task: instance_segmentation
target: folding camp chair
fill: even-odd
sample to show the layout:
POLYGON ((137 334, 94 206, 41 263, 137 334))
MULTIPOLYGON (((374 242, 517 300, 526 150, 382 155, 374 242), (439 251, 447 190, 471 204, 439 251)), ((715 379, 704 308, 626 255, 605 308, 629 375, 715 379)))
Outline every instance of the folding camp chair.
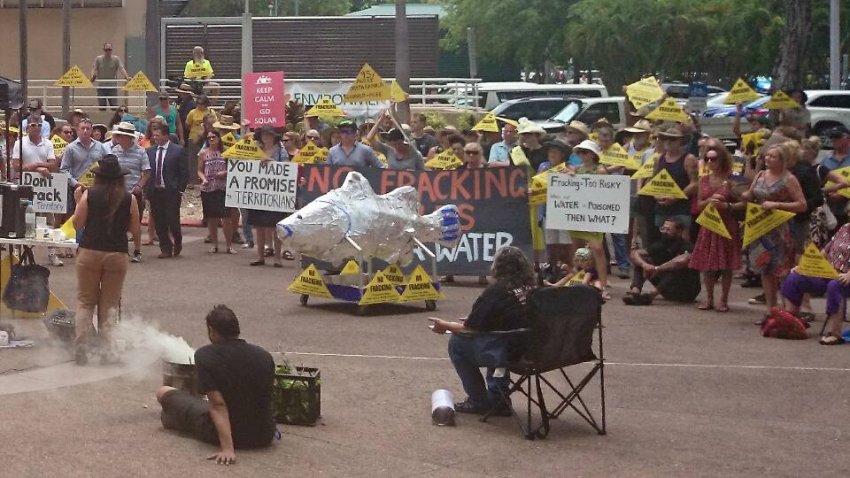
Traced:
MULTIPOLYGON (((521 357, 509 363, 507 369, 512 374, 509 389, 505 392, 504 399, 508 403, 511 396, 525 396, 526 406, 523 420, 511 406, 511 411, 526 438, 531 440, 546 437, 550 429, 550 420, 558 418, 566 409, 572 409, 601 435, 606 434, 604 375, 604 359, 602 346, 601 297, 597 290, 588 286, 546 288, 535 291, 529 298, 529 323, 530 331, 526 336, 526 348, 521 357), (580 394, 598 372, 599 378, 601 406, 601 421, 597 421, 580 394), (570 378, 564 369, 570 366, 591 362, 592 368, 577 381, 570 378), (546 387, 558 397, 557 405, 548 409, 544 396, 546 387), (543 376, 548 372, 558 372, 565 382, 559 390, 557 381, 543 376), (540 425, 533 426, 532 408, 536 408, 540 417, 540 425), (594 330, 598 337, 598 354, 593 351, 594 330)), ((496 408, 482 417, 480 421, 486 421, 496 408)))

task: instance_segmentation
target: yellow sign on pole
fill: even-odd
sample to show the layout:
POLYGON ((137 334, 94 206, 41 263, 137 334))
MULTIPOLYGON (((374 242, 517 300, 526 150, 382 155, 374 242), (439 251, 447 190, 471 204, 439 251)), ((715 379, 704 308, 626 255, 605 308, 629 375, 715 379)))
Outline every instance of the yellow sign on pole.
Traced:
POLYGON ((263 151, 253 142, 243 138, 235 143, 222 154, 222 157, 229 159, 260 160, 268 159, 263 151))
POLYGON ((655 163, 658 154, 654 154, 648 159, 644 163, 630 178, 633 180, 648 178, 650 178, 653 176, 655 163))
POLYGON ((315 264, 311 264, 288 286, 287 290, 294 293, 327 298, 333 298, 325 283, 320 272, 316 268, 315 264))
POLYGON ((794 217, 796 213, 777 209, 767 210, 755 203, 748 203, 745 217, 743 237, 743 246, 746 246, 794 217))
POLYGON ((731 239, 731 236, 723 220, 714 204, 709 203, 703 210, 701 214, 697 217, 696 222, 706 229, 727 239, 731 239))
POLYGON ((335 117, 342 117, 346 116, 345 112, 340 108, 328 97, 322 97, 305 115, 305 117, 322 117, 326 118, 335 117))
POLYGON ((615 142, 600 153, 600 163, 606 165, 616 167, 623 167, 630 170, 638 170, 642 166, 632 157, 628 153, 620 144, 615 142))
POLYGON ((152 83, 144 73, 143 71, 139 71, 124 85, 123 90, 130 92, 157 92, 159 91, 152 83))
POLYGON ((664 94, 663 90, 654 76, 650 76, 631 84, 626 87, 626 92, 631 103, 638 109, 648 104, 650 104, 660 99, 664 94))
POLYGON ((407 101, 409 96, 401 87, 396 80, 392 80, 390 87, 390 100, 396 103, 407 101))
POLYGON ((831 279, 836 279, 839 275, 835 268, 829 262, 818 248, 811 241, 806 247, 801 257, 797 267, 798 272, 804 276, 831 279))
POLYGON ((77 65, 74 65, 57 80, 54 84, 54 86, 81 87, 87 87, 89 88, 94 87, 89 79, 77 65))
POLYGON ((689 116, 687 114, 674 98, 667 98, 659 106, 646 115, 645 119, 677 122, 685 122, 689 120, 689 116))
POLYGON ((390 88, 387 88, 381 76, 367 63, 363 65, 354 82, 345 95, 343 99, 344 103, 364 102, 373 101, 384 101, 390 99, 390 88))
POLYGON ((741 78, 739 78, 732 87, 724 100, 724 104, 735 104, 739 102, 744 103, 752 101, 760 98, 760 95, 741 78))
POLYGON ((388 279, 384 275, 381 271, 378 271, 366 287, 358 304, 361 305, 367 305, 377 303, 396 302, 400 299, 400 295, 394 284, 388 279))
POLYGON ((449 170, 457 169, 459 167, 463 165, 463 161, 458 158, 451 150, 446 150, 425 163, 425 166, 430 169, 449 170))
POLYGON ((765 107, 772 110, 783 109, 793 109, 798 107, 801 105, 798 102, 789 96, 783 91, 779 90, 771 96, 770 100, 764 104, 764 108, 765 107))
POLYGON ((687 199, 686 195, 676 182, 671 177, 667 170, 662 169, 639 190, 638 194, 659 197, 670 197, 678 199, 687 199))
POLYGON ((55 135, 51 140, 52 146, 53 144, 54 153, 57 158, 62 156, 68 144, 61 136, 55 135))
POLYGON ((490 112, 485 115, 475 126, 471 129, 475 131, 488 132, 499 132, 500 130, 495 113, 490 112))
POLYGON ((307 141, 309 142, 303 147, 302 147, 292 160, 292 162, 304 164, 310 164, 320 162, 325 162, 327 158, 327 150, 324 148, 320 148, 311 141, 307 141))
POLYGON ((437 300, 442 298, 441 294, 436 290, 430 277, 421 265, 418 265, 410 275, 406 288, 402 293, 399 302, 406 302, 426 300, 437 300))

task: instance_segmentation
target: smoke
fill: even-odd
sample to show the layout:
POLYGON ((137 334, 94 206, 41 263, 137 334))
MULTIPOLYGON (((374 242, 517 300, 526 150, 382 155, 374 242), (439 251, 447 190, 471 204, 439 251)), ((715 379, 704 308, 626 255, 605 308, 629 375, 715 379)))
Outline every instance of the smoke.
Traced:
POLYGON ((182 337, 174 336, 160 330, 151 323, 134 317, 124 319, 113 327, 112 334, 112 344, 118 354, 125 357, 129 356, 137 356, 142 354, 148 357, 155 356, 170 362, 187 364, 193 362, 194 350, 182 337))

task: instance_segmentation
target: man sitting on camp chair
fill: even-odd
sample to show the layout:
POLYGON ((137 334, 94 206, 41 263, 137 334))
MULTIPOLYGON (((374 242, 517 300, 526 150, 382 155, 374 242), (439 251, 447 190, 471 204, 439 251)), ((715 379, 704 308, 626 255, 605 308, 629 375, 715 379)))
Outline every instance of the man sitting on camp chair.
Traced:
POLYGON ((460 413, 484 414, 492 410, 491 415, 511 416, 510 404, 505 402, 503 398, 509 387, 509 376, 505 367, 515 342, 514 336, 497 333, 523 328, 526 322, 526 298, 536 282, 531 264, 520 249, 508 246, 498 250, 490 272, 496 282, 487 287, 475 302, 469 315, 463 322, 449 322, 434 318, 428 319, 433 322, 433 331, 439 334, 452 333, 448 346, 448 353, 469 398, 455 405, 455 410, 460 413), (486 388, 480 372, 479 367, 487 367, 486 388))

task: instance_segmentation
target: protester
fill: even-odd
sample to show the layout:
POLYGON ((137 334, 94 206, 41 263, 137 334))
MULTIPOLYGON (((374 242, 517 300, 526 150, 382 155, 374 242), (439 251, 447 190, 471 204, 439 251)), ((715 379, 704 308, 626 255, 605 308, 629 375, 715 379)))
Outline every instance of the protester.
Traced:
MULTIPOLYGON (((145 205, 144 191, 149 180, 151 166, 145 150, 136 143, 137 133, 134 126, 130 123, 120 123, 113 132, 113 139, 116 143, 112 148, 112 154, 116 156, 122 169, 128 172, 125 182, 128 192, 134 195, 139 212, 139 217, 143 216, 145 205)), ((131 262, 138 263, 142 262, 141 245, 141 233, 133 237, 135 247, 131 256, 131 262)))
POLYGON ((442 152, 451 148, 450 137, 457 134, 456 128, 449 126, 445 126, 439 130, 436 136, 437 144, 430 149, 427 154, 425 159, 429 160, 435 157, 442 152))
POLYGON ((423 158, 427 156, 429 151, 438 144, 437 140, 431 135, 426 133, 424 129, 427 125, 427 118, 425 114, 419 113, 414 113, 411 118, 411 135, 416 149, 423 158))
POLYGON ((352 120, 348 119, 344 119, 339 122, 338 127, 340 131, 340 143, 330 148, 328 153, 327 164, 336 165, 358 167, 368 167, 382 168, 385 166, 377 158, 372 148, 356 141, 357 139, 357 124, 352 120))
POLYGON ((710 173, 699 180, 697 209, 701 212, 710 204, 715 207, 722 222, 731 238, 727 238, 704 227, 700 229, 690 262, 688 267, 702 272, 703 282, 706 292, 706 301, 697 307, 701 310, 716 310, 720 312, 729 312, 728 299, 734 271, 740 268, 741 262, 739 225, 732 212, 733 208, 740 209, 746 205, 737 200, 731 176, 732 168, 731 157, 721 143, 715 139, 709 139, 704 158, 710 173), (721 282, 721 296, 718 306, 714 305, 714 288, 719 275, 721 282))
POLYGON ((321 133, 321 138, 322 146, 328 149, 339 144, 341 140, 341 135, 340 130, 336 127, 329 127, 324 129, 321 133))
MULTIPOLYGON (((698 165, 697 158, 683 150, 683 142, 685 138, 678 128, 670 128, 657 134, 663 139, 664 147, 664 153, 660 155, 656 161, 653 175, 657 174, 662 170, 666 170, 674 181, 687 197, 694 196, 698 187, 698 165)), ((660 196, 655 198, 655 226, 660 227, 668 218, 674 218, 685 227, 686 235, 685 239, 689 240, 689 231, 692 220, 689 199, 679 199, 667 196, 660 196)))
POLYGON ((95 141, 102 143, 106 140, 106 136, 108 129, 105 124, 95 124, 91 125, 92 131, 91 138, 95 141))
POLYGON ((479 143, 481 138, 478 132, 470 129, 464 130, 461 134, 466 142, 467 143, 479 143))
POLYGON ((149 198, 161 252, 158 258, 163 259, 179 256, 182 251, 182 233, 180 225, 180 205, 188 180, 187 164, 184 150, 180 145, 170 141, 167 127, 157 124, 152 131, 152 137, 154 145, 147 149, 151 176, 146 193, 149 198))
POLYGON ((650 305, 658 295, 675 302, 689 303, 694 301, 700 292, 700 283, 699 272, 688 267, 691 256, 692 245, 685 239, 685 226, 674 217, 664 221, 660 228, 661 239, 643 249, 633 249, 631 257, 634 266, 632 283, 628 292, 624 295, 623 300, 626 305, 650 305), (656 287, 652 292, 644 293, 643 289, 647 279, 656 287))
POLYGON ((581 284, 591 286, 596 288, 601 292, 603 289, 599 280, 599 275, 597 270, 593 265, 594 261, 592 253, 589 248, 581 247, 576 250, 573 259, 575 270, 567 269, 568 274, 555 283, 544 281, 545 285, 559 287, 581 284))
MULTIPOLYGON (((289 215, 288 213, 250 209, 248 213, 248 223, 254 227, 254 236, 258 255, 258 259, 250 263, 251 266, 265 265, 266 245, 273 246, 273 255, 274 267, 282 267, 281 258, 282 243, 275 232, 275 225, 289 215)), ((265 161, 286 162, 291 160, 285 149, 281 147, 280 138, 271 126, 264 126, 254 131, 254 140, 260 146, 267 158, 265 161)))
MULTIPOLYGON (((610 263, 617 266, 617 277, 625 279, 631 277, 631 265, 629 261, 629 233, 624 234, 609 234, 612 240, 614 252, 613 259, 610 263)), ((605 152, 611 149, 615 144, 615 136, 613 128, 606 120, 594 128, 597 134, 598 142, 601 152, 605 152)), ((621 175, 625 174, 625 168, 621 167, 606 167, 608 174, 621 175)))
MULTIPOLYGON (((67 143, 69 143, 75 140, 75 132, 74 127, 71 126, 69 122, 64 125, 58 126, 53 129, 49 138, 52 141, 55 136, 57 136, 67 143)), ((61 154, 57 159, 61 161, 61 154)))
POLYGON ((502 126, 501 130, 502 136, 502 141, 496 143, 491 146, 488 161, 488 166, 511 166, 511 162, 510 153, 517 144, 517 127, 511 123, 501 122, 502 126))
POLYGON ((524 327, 527 320, 526 299, 534 285, 535 279, 531 264, 519 248, 508 246, 497 250, 491 269, 491 275, 496 281, 485 289, 475 302, 468 317, 461 322, 450 322, 434 318, 428 319, 433 322, 433 332, 440 334, 451 332, 448 348, 449 356, 458 374, 468 398, 454 406, 458 413, 484 414, 495 408, 493 415, 511 416, 510 403, 503 399, 510 383, 509 372, 501 370, 497 374, 495 370, 505 367, 509 357, 515 356, 518 352, 515 342, 500 335, 486 334, 486 332, 513 330, 524 327), (479 367, 487 367, 486 384, 480 373, 479 367))
POLYGON ((117 95, 118 89, 117 79, 119 73, 125 80, 129 80, 129 76, 120 58, 112 54, 112 46, 110 42, 103 45, 103 54, 96 57, 93 63, 91 71, 90 79, 92 83, 96 83, 98 99, 101 111, 118 105, 117 95))
POLYGON ((291 158, 295 157, 301 149, 300 135, 295 132, 285 132, 282 139, 284 148, 289 156, 291 158))
POLYGON ((424 161, 418 150, 409 144, 401 130, 397 128, 390 129, 386 137, 386 143, 382 142, 377 136, 377 131, 378 125, 376 124, 370 131, 366 139, 371 143, 376 150, 384 154, 387 159, 387 166, 389 169, 421 171, 425 169, 424 161))
MULTIPOLYGON (((110 149, 105 145, 95 140, 94 135, 94 127, 89 119, 83 119, 77 127, 77 139, 66 146, 59 170, 61 172, 69 174, 69 187, 74 189, 85 186, 78 183, 78 180, 96 163, 106 155, 110 153, 110 149)), ((69 213, 73 213, 73 207, 69 207, 69 213)))
POLYGON ((29 113, 24 117, 21 123, 21 131, 28 132, 28 123, 33 115, 38 118, 38 123, 41 124, 41 133, 43 138, 49 138, 51 132, 56 126, 55 119, 48 113, 43 110, 42 100, 38 98, 35 98, 28 101, 28 109, 29 113))
POLYGON ((118 361, 110 348, 110 334, 115 314, 119 307, 127 268, 127 233, 137 238, 140 233, 140 220, 135 197, 126 191, 125 176, 129 173, 122 168, 114 155, 108 154, 99 161, 99 166, 95 172, 95 185, 88 190, 76 189, 75 194, 77 205, 73 221, 76 230, 86 229, 80 242, 76 265, 78 288, 78 301, 75 324, 75 361, 79 366, 88 363, 88 354, 94 345, 101 354, 101 360, 108 363, 118 361), (91 336, 92 323, 95 309, 97 309, 97 339, 91 336))
POLYGON ((230 208, 225 207, 226 197, 227 160, 221 156, 224 151, 221 142, 221 134, 217 131, 212 131, 207 134, 208 146, 200 152, 198 175, 201 181, 200 192, 204 219, 206 223, 210 240, 213 245, 209 252, 210 254, 218 253, 218 228, 220 223, 223 230, 227 254, 237 254, 232 245, 233 233, 234 231, 230 208))
POLYGON ((116 125, 124 120, 125 115, 129 115, 129 110, 128 106, 124 105, 117 106, 118 107, 108 123, 108 130, 112 130, 116 125))
MULTIPOLYGON (((610 295, 607 290, 607 284, 608 274, 605 253, 603 247, 603 234, 594 232, 570 231, 572 241, 586 242, 593 255, 600 282, 602 289, 602 296, 603 300, 610 300, 610 295)), ((572 174, 597 174, 608 175, 607 169, 599 164, 599 155, 601 150, 598 144, 590 140, 586 140, 572 149, 582 158, 582 164, 569 172, 572 174)))
POLYGON ((164 428, 187 434, 200 441, 220 446, 220 451, 207 457, 219 464, 230 465, 236 462, 235 449, 261 448, 271 444, 276 432, 272 409, 272 400, 275 366, 273 358, 267 351, 240 338, 240 324, 234 312, 226 305, 216 305, 206 316, 207 333, 211 343, 197 350, 194 355, 199 392, 206 395, 207 400, 184 391, 167 386, 158 387, 156 397, 162 408, 161 420, 164 428))
POLYGON ((214 75, 214 70, 209 60, 205 59, 205 55, 203 47, 199 46, 195 46, 192 53, 193 58, 187 62, 184 68, 184 77, 199 80, 204 80, 212 78, 214 75), (201 73, 194 73, 193 70, 199 70, 201 73))
MULTIPOLYGON (((832 142, 833 150, 831 154, 821 161, 817 169, 817 173, 823 187, 827 181, 827 173, 850 166, 850 129, 842 125, 839 125, 827 131, 827 136, 832 142)), ((838 193, 837 191, 828 192, 826 201, 831 211, 837 220, 839 226, 849 221, 847 212, 848 199, 838 193)))
POLYGON ((71 127, 72 134, 74 135, 74 139, 76 139, 75 134, 77 126, 81 120, 87 117, 86 113, 82 109, 77 108, 69 112, 67 120, 67 125, 71 127))
MULTIPOLYGON (((567 124, 564 130, 566 141, 572 148, 574 148, 589 137, 590 131, 586 124, 580 121, 574 120, 567 124)), ((569 159, 568 163, 572 166, 579 166, 582 162, 577 153, 573 152, 569 159)))
POLYGON ((177 103, 179 122, 183 128, 183 134, 184 142, 188 135, 189 131, 186 125, 186 120, 190 111, 194 109, 196 105, 194 100, 196 96, 190 85, 186 83, 181 83, 175 91, 177 95, 177 103))
MULTIPOLYGON (((524 157, 529 161, 533 170, 537 170, 542 162, 546 160, 546 153, 543 148, 541 142, 542 138, 546 133, 543 128, 525 118, 520 118, 518 132, 520 139, 518 147, 514 147, 511 152, 511 156, 517 155, 521 152, 524 157)), ((516 164, 516 159, 513 163, 516 164)))
MULTIPOLYGON (((806 203, 799 182, 786 168, 791 156, 799 154, 799 147, 793 142, 787 141, 768 147, 765 152, 765 170, 758 173, 750 188, 741 196, 745 201, 757 203, 767 210, 777 209, 797 213, 806 211, 806 203)), ((765 318, 757 321, 755 325, 762 325, 769 312, 776 304, 778 286, 791 269, 795 258, 794 243, 788 222, 786 222, 766 233, 748 246, 747 252, 750 268, 755 272, 761 274, 761 281, 765 299, 766 311, 765 318)))
POLYGON ((798 107, 785 109, 780 111, 779 123, 784 126, 790 126, 797 130, 801 137, 807 137, 811 129, 811 114, 807 107, 808 96, 802 89, 792 89, 787 92, 788 96, 798 103, 798 107))
POLYGON ((302 144, 306 146, 308 142, 312 142, 315 146, 319 147, 323 147, 324 145, 322 141, 320 133, 314 129, 310 129, 310 130, 305 131, 302 144))
POLYGON ((184 128, 183 128, 177 105, 171 103, 170 98, 167 92, 163 90, 159 93, 157 105, 149 108, 148 117, 151 118, 158 116, 162 117, 168 126, 169 135, 176 135, 180 144, 184 143, 184 128))
MULTIPOLYGON (((550 228, 547 226, 546 205, 538 206, 538 220, 544 231, 544 238, 546 246, 549 271, 549 282, 557 282, 562 266, 572 267, 572 243, 569 231, 550 228)), ((538 167, 538 173, 542 173, 546 170, 564 165, 572 153, 572 147, 564 140, 557 138, 542 144, 547 153, 547 159, 538 167)))
POLYGON ((197 162, 198 154, 203 145, 205 139, 204 135, 206 131, 205 124, 207 115, 211 115, 213 120, 217 119, 215 112, 209 108, 210 102, 207 96, 202 94, 197 97, 195 108, 188 113, 185 124, 188 131, 186 138, 186 154, 190 177, 190 184, 195 181, 197 173, 197 162))

